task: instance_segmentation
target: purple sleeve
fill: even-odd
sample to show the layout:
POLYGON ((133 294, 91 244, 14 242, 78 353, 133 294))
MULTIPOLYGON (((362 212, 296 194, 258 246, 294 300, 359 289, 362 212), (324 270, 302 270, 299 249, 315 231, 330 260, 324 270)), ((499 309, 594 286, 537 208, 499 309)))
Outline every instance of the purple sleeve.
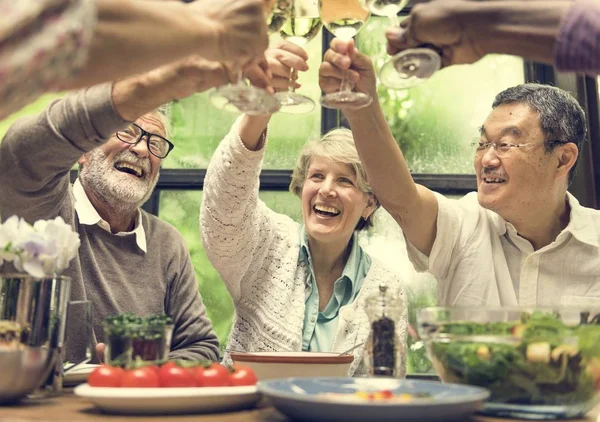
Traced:
POLYGON ((600 0, 576 0, 569 10, 560 26, 555 48, 555 64, 557 69, 561 71, 572 71, 600 75, 600 0))

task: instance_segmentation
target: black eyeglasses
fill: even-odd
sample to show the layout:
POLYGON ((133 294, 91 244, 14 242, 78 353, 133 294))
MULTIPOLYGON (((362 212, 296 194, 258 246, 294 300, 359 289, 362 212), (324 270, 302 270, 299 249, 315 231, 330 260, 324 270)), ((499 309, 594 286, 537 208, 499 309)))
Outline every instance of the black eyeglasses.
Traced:
POLYGON ((162 159, 166 157, 175 146, 167 139, 159 135, 148 132, 133 122, 126 130, 116 132, 116 137, 121 141, 128 144, 134 145, 141 141, 144 136, 146 136, 147 144, 149 152, 155 156, 162 159))
POLYGON ((497 156, 502 158, 510 154, 519 149, 523 150, 527 148, 535 148, 539 146, 549 146, 553 148, 555 146, 569 143, 571 141, 551 140, 540 143, 533 142, 529 143, 516 144, 504 142, 499 143, 489 142, 485 142, 481 141, 470 143, 476 149, 475 156, 483 156, 490 148, 494 149, 497 156))

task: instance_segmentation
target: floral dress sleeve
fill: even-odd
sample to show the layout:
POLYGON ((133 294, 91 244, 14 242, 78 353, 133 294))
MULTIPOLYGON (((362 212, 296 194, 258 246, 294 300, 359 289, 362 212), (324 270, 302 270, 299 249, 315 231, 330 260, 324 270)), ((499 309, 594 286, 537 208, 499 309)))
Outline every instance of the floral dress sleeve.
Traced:
POLYGON ((0 0, 0 94, 0 119, 19 109, 46 91, 58 90, 65 81, 70 79, 85 65, 96 20, 96 0, 0 0))

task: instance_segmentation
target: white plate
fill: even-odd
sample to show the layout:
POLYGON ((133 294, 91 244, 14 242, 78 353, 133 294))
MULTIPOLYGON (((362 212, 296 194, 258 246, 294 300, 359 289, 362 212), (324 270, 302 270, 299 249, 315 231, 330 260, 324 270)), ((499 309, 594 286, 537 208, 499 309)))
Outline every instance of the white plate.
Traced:
POLYGON ((259 395, 256 386, 224 387, 159 388, 115 388, 91 387, 87 383, 74 388, 74 393, 89 400, 104 411, 111 413, 135 415, 169 414, 206 413, 221 411, 233 411, 251 407, 258 401, 259 395))
POLYGON ((484 400, 489 397, 489 392, 482 388, 453 384, 444 384, 437 382, 413 380, 403 380, 388 378, 294 378, 260 381, 258 385, 259 391, 281 412, 294 419, 324 422, 360 422, 364 421, 395 422, 421 421, 434 422, 463 421, 481 407, 484 400), (394 394, 411 393, 409 394, 426 393, 431 397, 401 403, 381 401, 369 402, 361 401, 353 396, 356 391, 378 391, 391 390, 394 394), (336 393, 344 396, 340 397, 331 398, 327 393, 336 393))
POLYGON ((64 374, 63 383, 64 386, 74 386, 80 384, 86 383, 89 375, 93 370, 99 366, 98 364, 82 364, 64 374))

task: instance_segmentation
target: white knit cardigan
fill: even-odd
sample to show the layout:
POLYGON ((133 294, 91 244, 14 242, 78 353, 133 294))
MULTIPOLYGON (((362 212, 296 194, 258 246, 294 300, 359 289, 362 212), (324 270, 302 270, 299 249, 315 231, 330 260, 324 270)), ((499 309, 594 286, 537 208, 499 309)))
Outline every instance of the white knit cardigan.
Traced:
MULTIPOLYGON (((239 136, 238 120, 218 147, 208 167, 204 183, 204 191, 200 214, 200 223, 202 239, 208 257, 221 276, 234 302, 236 311, 228 346, 231 350, 258 351, 301 351, 305 304, 305 284, 308 268, 299 262, 299 225, 287 216, 273 212, 258 197, 259 179, 265 147, 255 152, 245 148, 239 136)), ((333 352, 341 352, 353 346, 367 341, 370 325, 364 309, 366 297, 378 291, 378 287, 383 284, 401 297, 405 305, 397 329, 402 349, 402 366, 404 375, 407 318, 405 294, 399 274, 387 268, 378 260, 372 258, 372 264, 355 301, 341 308, 339 314, 340 320, 332 348, 333 352)), ((363 362, 364 346, 353 351, 355 358, 348 375, 365 375, 365 369, 363 362)), ((227 352, 224 361, 230 361, 227 352)))

